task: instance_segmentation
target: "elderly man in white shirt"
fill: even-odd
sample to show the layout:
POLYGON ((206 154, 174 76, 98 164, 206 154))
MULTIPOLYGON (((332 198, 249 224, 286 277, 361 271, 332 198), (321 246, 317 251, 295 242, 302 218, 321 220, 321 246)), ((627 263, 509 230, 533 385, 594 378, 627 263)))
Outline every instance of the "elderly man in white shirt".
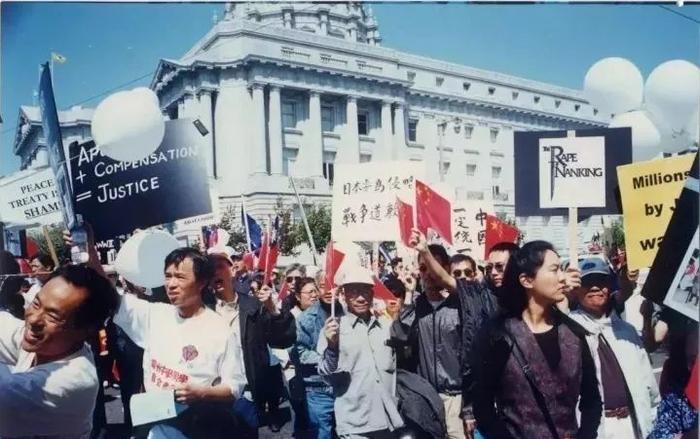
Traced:
POLYGON ((598 433, 599 439, 628 438, 645 438, 650 434, 659 401, 659 394, 648 356, 634 327, 620 318, 614 310, 611 295, 613 276, 603 259, 598 260, 590 259, 581 264, 581 286, 574 290, 578 303, 578 308, 569 314, 571 318, 585 328, 587 332, 586 338, 596 366, 596 372, 604 407, 603 414, 598 433))
POLYGON ((26 311, 24 322, 0 311, 0 437, 89 438, 92 427, 92 416, 99 385, 91 350, 86 340, 95 336, 97 330, 114 311, 118 302, 118 295, 108 280, 95 270, 84 266, 66 266, 57 270, 36 295, 26 311))

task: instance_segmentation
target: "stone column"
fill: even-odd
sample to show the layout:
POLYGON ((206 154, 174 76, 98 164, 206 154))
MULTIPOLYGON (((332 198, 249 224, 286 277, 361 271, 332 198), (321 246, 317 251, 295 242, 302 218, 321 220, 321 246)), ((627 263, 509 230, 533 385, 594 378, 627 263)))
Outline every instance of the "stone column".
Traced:
POLYGON ((269 92, 269 109, 268 132, 270 147, 270 162, 271 174, 282 174, 283 166, 283 138, 281 118, 281 94, 280 87, 272 86, 269 92))
POLYGON ((388 101, 383 101, 381 111, 382 140, 379 148, 375 148, 372 158, 373 161, 384 161, 391 160, 393 148, 393 141, 392 118, 391 113, 392 107, 392 103, 388 101))
POLYGON ((187 117, 186 115, 184 97, 177 102, 178 108, 178 112, 177 116, 179 120, 180 119, 187 117))
POLYGON ((335 163, 359 163, 360 147, 358 127, 358 117, 357 96, 348 96, 346 103, 346 126, 344 139, 341 143, 335 159, 335 163))
POLYGON ((266 129, 264 99, 264 85, 256 83, 252 85, 253 111, 251 115, 252 145, 251 155, 252 165, 251 167, 252 173, 267 173, 266 146, 266 129))
POLYGON ((404 159, 406 154, 406 136, 405 113, 405 104, 399 101, 396 105, 394 117, 394 149, 392 155, 393 159, 404 159))
POLYGON ((199 96, 199 118, 202 123, 209 132, 204 138, 202 156, 203 160, 205 164, 208 176, 212 177, 215 175, 214 160, 214 143, 213 120, 213 115, 211 91, 207 90, 202 90, 199 96))
POLYGON ((322 170, 323 152, 322 133, 320 93, 313 90, 309 92, 309 119, 304 131, 304 140, 297 158, 296 177, 318 177, 323 175, 322 170))
POLYGON ((199 110, 197 101, 195 95, 191 92, 188 91, 183 97, 183 114, 179 114, 179 118, 189 117, 195 119, 198 115, 199 110))

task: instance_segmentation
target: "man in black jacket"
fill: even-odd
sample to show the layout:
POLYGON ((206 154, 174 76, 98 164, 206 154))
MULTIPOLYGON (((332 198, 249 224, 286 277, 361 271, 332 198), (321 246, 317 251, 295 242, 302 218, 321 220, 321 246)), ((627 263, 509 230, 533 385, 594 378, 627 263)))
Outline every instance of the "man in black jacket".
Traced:
POLYGON ((392 326, 392 337, 399 346, 404 345, 403 355, 399 355, 399 367, 415 371, 429 382, 437 390, 444 404, 448 436, 451 439, 464 439, 464 429, 460 417, 462 406, 462 366, 464 354, 462 328, 462 307, 459 294, 454 294, 432 271, 428 270, 428 258, 432 263, 436 262, 445 270, 449 270, 449 257, 443 247, 438 245, 426 246, 425 237, 415 230, 412 237, 415 248, 419 251, 418 259, 424 293, 416 299, 415 304, 404 309, 392 326))
POLYGON ((233 263, 225 251, 210 250, 209 255, 213 260, 215 267, 215 274, 213 284, 214 292, 217 298, 215 310, 226 319, 230 326, 232 331, 240 337, 248 385, 246 389, 250 392, 253 401, 257 403, 260 399, 258 395, 262 391, 264 378, 259 375, 260 371, 266 369, 270 360, 268 346, 272 348, 286 349, 292 346, 296 339, 296 327, 294 318, 290 312, 278 310, 271 296, 271 287, 263 286, 258 298, 250 295, 239 294, 233 289, 232 272, 233 263))

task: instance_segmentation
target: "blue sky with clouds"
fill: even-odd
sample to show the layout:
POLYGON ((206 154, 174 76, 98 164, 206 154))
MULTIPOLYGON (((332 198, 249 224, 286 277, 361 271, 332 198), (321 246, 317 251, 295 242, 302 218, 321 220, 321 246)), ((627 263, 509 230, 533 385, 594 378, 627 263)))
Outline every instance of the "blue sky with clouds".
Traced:
MULTIPOLYGON (((656 5, 572 5, 568 4, 504 5, 382 3, 371 5, 378 19, 384 46, 430 57, 574 88, 581 88, 586 70, 598 59, 609 56, 622 56, 634 62, 646 77, 656 65, 666 60, 682 58, 700 64, 700 25, 656 5)), ((140 4, 50 3, 2 2, 0 30, 0 112, 4 122, 0 139, 0 176, 18 170, 19 162, 11 152, 19 105, 32 104, 32 95, 38 83, 38 65, 48 60, 50 52, 55 51, 67 57, 68 63, 56 67, 55 79, 57 104, 61 110, 78 103, 94 107, 111 90, 128 83, 127 88, 148 84, 160 57, 178 58, 211 28, 213 14, 222 15, 223 4, 207 3, 140 4)), ((700 7, 687 5, 682 8, 667 6, 700 22, 700 7)))

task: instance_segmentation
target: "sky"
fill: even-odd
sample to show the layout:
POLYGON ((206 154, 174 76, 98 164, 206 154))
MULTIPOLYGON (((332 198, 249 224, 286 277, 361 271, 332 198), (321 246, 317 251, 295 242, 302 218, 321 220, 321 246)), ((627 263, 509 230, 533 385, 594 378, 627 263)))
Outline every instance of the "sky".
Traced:
MULTIPOLYGON (((559 4, 517 5, 479 5, 460 3, 380 3, 371 5, 377 18, 384 46, 415 54, 577 89, 581 89, 586 71, 597 60, 610 56, 624 57, 636 64, 645 78, 660 63, 673 59, 686 59, 700 65, 700 6, 666 6, 670 11, 656 5, 581 5, 559 4), (676 11, 692 18, 696 22, 671 12, 676 11)), ((39 76, 38 66, 56 52, 68 58, 66 63, 55 67, 54 83, 58 109, 65 109, 77 104, 94 107, 113 91, 148 85, 160 58, 179 58, 211 28, 214 14, 223 15, 222 3, 126 3, 24 3, 4 1, 0 4, 0 112, 3 122, 0 138, 0 176, 19 170, 19 159, 12 154, 13 139, 20 105, 31 105, 39 76)))

